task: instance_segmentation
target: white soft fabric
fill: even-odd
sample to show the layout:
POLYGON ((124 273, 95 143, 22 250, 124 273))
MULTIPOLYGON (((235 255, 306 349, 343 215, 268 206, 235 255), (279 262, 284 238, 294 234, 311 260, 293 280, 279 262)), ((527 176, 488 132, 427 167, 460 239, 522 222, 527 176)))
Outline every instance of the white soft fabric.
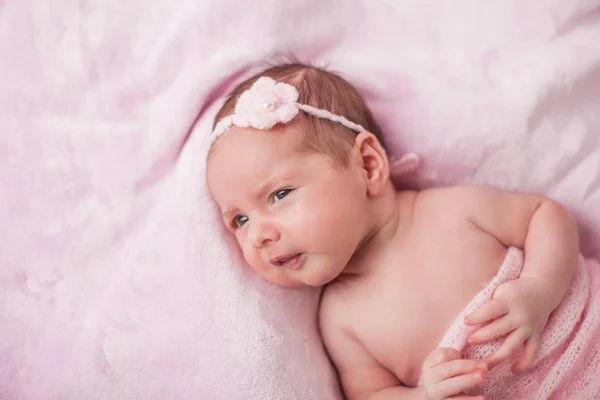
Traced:
POLYGON ((204 165, 212 119, 224 95, 234 84, 266 65, 261 61, 285 52, 341 72, 362 91, 384 127, 393 156, 410 149, 422 155, 422 169, 413 177, 420 185, 483 182, 510 189, 541 191, 562 201, 576 212, 582 225, 584 254, 600 257, 600 48, 600 0, 389 1, 373 0, 238 1, 102 0, 35 2, 9 0, 0 6, 0 391, 1 400, 176 399, 339 399, 335 376, 319 340, 316 323, 318 291, 289 291, 268 286, 248 270, 224 233, 205 189, 204 165))

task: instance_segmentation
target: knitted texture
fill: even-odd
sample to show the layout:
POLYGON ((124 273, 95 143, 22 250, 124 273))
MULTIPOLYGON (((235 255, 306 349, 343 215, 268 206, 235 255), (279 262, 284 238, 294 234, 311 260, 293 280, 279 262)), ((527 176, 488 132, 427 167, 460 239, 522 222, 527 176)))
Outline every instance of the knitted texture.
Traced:
MULTIPOLYGON (((541 338, 541 346, 535 361, 531 368, 523 374, 514 375, 511 371, 511 366, 519 354, 489 371, 483 384, 468 393, 470 395, 485 395, 487 400, 506 399, 526 399, 531 400, 554 399, 564 399, 591 400, 600 398, 600 282, 598 262, 580 257, 574 280, 564 299, 551 316, 541 338)), ((493 354, 503 343, 503 339, 480 345, 469 346, 466 339, 469 333, 478 328, 465 325, 463 321, 465 316, 492 298, 495 289, 505 282, 519 277, 523 264, 523 255, 521 251, 511 247, 497 275, 471 302, 457 318, 440 343, 440 347, 449 347, 460 351, 465 359, 483 359, 493 354)))

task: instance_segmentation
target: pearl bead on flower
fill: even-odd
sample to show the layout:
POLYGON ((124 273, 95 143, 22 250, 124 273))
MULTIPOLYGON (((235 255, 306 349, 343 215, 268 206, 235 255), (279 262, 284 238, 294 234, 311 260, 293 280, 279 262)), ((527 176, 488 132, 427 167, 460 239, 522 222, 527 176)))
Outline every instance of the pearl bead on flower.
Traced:
POLYGON ((268 109, 266 110, 273 111, 275 108, 275 104, 272 100, 268 100, 263 103, 263 108, 268 109))

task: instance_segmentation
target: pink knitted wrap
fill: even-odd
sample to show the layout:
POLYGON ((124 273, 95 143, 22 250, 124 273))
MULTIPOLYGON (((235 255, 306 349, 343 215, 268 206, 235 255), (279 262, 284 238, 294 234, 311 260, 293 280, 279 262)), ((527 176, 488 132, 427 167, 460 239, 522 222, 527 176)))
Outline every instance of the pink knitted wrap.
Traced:
MULTIPOLYGON (((576 274, 570 289, 560 305, 551 316, 543 333, 541 347, 533 366, 524 374, 514 375, 510 370, 510 360, 489 371, 483 384, 468 394, 473 395, 485 394, 487 400, 510 399, 525 399, 529 400, 556 399, 600 400, 600 266, 598 262, 581 257, 576 274)), ((510 248, 497 275, 471 302, 458 317, 442 339, 439 347, 450 347, 460 351, 465 358, 474 359, 482 359, 492 354, 502 344, 501 340, 482 345, 470 346, 465 338, 473 328, 466 326, 463 322, 465 316, 491 298, 496 288, 504 282, 519 277, 523 264, 523 254, 519 249, 510 248)))

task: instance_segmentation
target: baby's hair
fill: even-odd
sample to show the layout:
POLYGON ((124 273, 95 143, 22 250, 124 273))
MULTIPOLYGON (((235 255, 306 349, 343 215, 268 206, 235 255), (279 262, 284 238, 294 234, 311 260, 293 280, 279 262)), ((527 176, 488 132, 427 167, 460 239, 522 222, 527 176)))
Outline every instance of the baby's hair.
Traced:
MULTIPOLYGON (((343 116, 349 120, 362 126, 376 137, 383 147, 384 143, 381 131, 365 101, 356 88, 337 74, 324 69, 297 62, 275 65, 263 71, 239 84, 232 92, 215 117, 213 128, 224 117, 233 114, 236 103, 240 95, 251 87, 259 77, 270 77, 276 81, 290 84, 296 87, 299 93, 298 103, 306 104, 319 109, 327 110, 334 114, 343 116)), ((339 123, 300 112, 296 118, 303 124, 304 138, 300 147, 300 151, 324 153, 332 158, 335 164, 347 165, 354 142, 357 133, 339 123)))

